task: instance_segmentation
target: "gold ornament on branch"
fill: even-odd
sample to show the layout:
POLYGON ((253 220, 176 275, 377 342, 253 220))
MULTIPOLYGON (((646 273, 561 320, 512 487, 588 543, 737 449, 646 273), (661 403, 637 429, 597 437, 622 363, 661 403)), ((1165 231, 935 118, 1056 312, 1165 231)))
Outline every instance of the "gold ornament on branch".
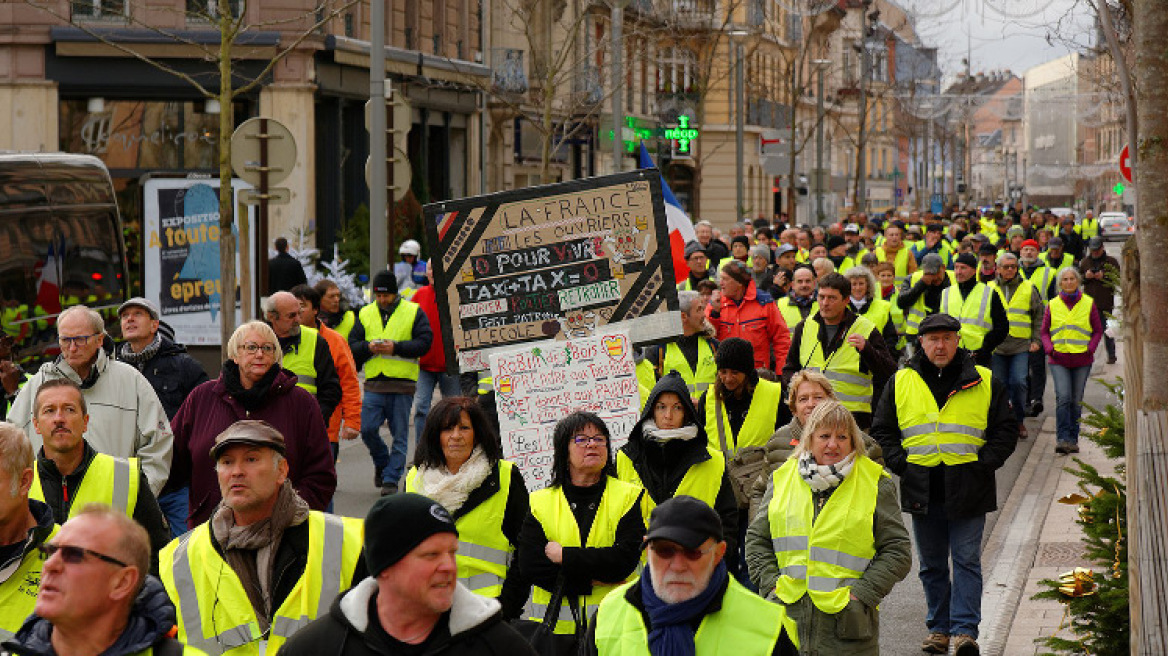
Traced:
POLYGON ((1097 587, 1093 579, 1093 571, 1088 568, 1084 568, 1080 567, 1064 573, 1059 576, 1059 591, 1065 595, 1072 598, 1078 598, 1092 595, 1096 593, 1097 587))

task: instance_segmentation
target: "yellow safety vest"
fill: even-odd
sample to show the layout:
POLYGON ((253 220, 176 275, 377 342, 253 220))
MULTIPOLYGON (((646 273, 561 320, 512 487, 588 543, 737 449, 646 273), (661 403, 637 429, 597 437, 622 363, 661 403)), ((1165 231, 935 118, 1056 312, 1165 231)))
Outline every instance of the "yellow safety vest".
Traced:
MULTIPOLYGON (((650 362, 646 357, 635 365, 635 375, 640 387, 651 391, 657 382, 657 378, 654 363, 650 362)), ((645 400, 642 399, 642 406, 645 400)))
MULTIPOLYGON (((501 530, 506 512, 514 463, 501 460, 497 464, 499 476, 499 487, 489 498, 455 520, 459 533, 459 543, 456 558, 458 579, 474 593, 496 599, 500 594, 514 550, 513 546, 501 530)), ((407 475, 406 491, 420 493, 417 468, 412 466, 407 475)))
MULTIPOLYGON (((724 457, 721 452, 706 448, 711 458, 689 468, 673 494, 673 496, 685 495, 695 497, 713 508, 726 470, 724 457)), ((642 488, 644 484, 632 461, 622 448, 616 455, 616 466, 618 479, 642 488)), ((667 499, 655 500, 647 493, 642 496, 642 511, 647 526, 650 514, 657 504, 667 499)))
POLYGON ((882 299, 872 298, 865 307, 865 311, 859 315, 872 322, 876 329, 882 333, 889 320, 892 319, 893 313, 895 306, 893 302, 887 301, 882 299))
POLYGON ((351 586, 353 573, 363 547, 363 521, 310 510, 309 519, 309 549, 303 574, 274 615, 267 635, 261 634, 255 612, 238 576, 211 543, 210 523, 203 523, 190 532, 168 544, 159 554, 160 575, 169 597, 176 606, 178 640, 214 655, 253 656, 276 653, 288 638, 317 618, 327 615, 334 599, 351 586))
POLYGON ((979 383, 959 390, 949 396, 943 408, 938 409, 934 396, 918 372, 910 368, 898 370, 894 381, 897 418, 908 463, 927 466, 966 464, 977 460, 979 450, 985 442, 984 437, 991 397, 991 371, 978 365, 977 370, 981 378, 979 383))
POLYGON ((1044 303, 1044 305, 1049 302, 1048 293, 1052 276, 1056 273, 1049 265, 1044 264, 1036 268, 1028 278, 1028 280, 1037 290, 1044 303))
MULTIPOLYGON (((371 341, 380 339, 398 342, 411 340, 415 316, 419 310, 419 305, 401 298, 386 324, 382 323, 380 311, 376 303, 371 303, 362 308, 359 314, 359 319, 364 327, 366 340, 371 341)), ((364 368, 366 380, 379 376, 417 381, 420 368, 417 359, 405 358, 394 355, 375 355, 365 363, 364 368)))
POLYGON ((1052 344, 1055 351, 1068 354, 1086 353, 1090 344, 1092 333, 1091 317, 1094 305, 1093 299, 1088 295, 1082 294, 1080 300, 1070 309, 1059 295, 1050 301, 1050 332, 1052 344))
POLYGON ((317 390, 317 372, 314 364, 317 344, 319 333, 315 328, 301 327, 298 342, 290 353, 284 354, 281 367, 297 375, 297 385, 315 396, 317 390))
POLYGON ((733 434, 728 418, 722 410, 722 405, 715 391, 707 392, 705 407, 706 431, 711 451, 722 451, 720 432, 724 435, 729 456, 733 457, 740 449, 753 446, 764 447, 774 431, 778 407, 782 402, 782 387, 779 383, 760 379, 755 387, 751 403, 743 423, 737 435, 733 434))
POLYGON ((860 353, 846 341, 849 336, 857 334, 867 339, 875 328, 874 324, 863 316, 857 316, 845 335, 841 344, 827 359, 819 339, 820 324, 811 317, 804 322, 799 348, 799 361, 802 368, 821 372, 830 380, 840 403, 851 412, 871 413, 874 389, 871 372, 862 371, 860 353))
POLYGON ((1010 337, 1029 339, 1033 333, 1031 325, 1030 314, 1031 295, 1033 294, 1034 286, 1023 278, 1022 281, 1008 300, 1005 295, 1005 291, 995 280, 990 282, 989 286, 999 294, 1007 313, 1010 327, 1009 332, 1010 337))
MULTIPOLYGON (((638 502, 644 491, 639 487, 607 476, 601 500, 585 543, 581 545, 579 527, 560 486, 538 490, 530 495, 530 512, 543 528, 547 539, 568 547, 600 548, 614 546, 618 523, 638 502)), ((531 598, 523 611, 526 618, 541 622, 546 615, 551 598, 551 592, 538 586, 533 586, 531 598)), ((601 601, 621 583, 610 584, 595 584, 592 593, 581 597, 579 606, 586 617, 591 617, 596 611, 601 601)), ((569 602, 564 598, 553 632, 560 634, 574 634, 576 629, 569 602)))
MULTIPOLYGON (((804 320, 803 314, 798 306, 792 304, 789 297, 782 297, 776 304, 791 334, 793 333, 798 324, 804 320)), ((814 301, 807 315, 809 317, 817 312, 819 308, 817 301, 814 301)))
POLYGON ((1050 261, 1049 252, 1048 251, 1041 254, 1040 259, 1044 261, 1049 266, 1054 269, 1055 273, 1067 267, 1073 266, 1074 262, 1073 256, 1069 253, 1064 253, 1061 260, 1057 264, 1050 261))
POLYGON ((1079 225, 1075 226, 1075 231, 1080 234, 1083 239, 1086 240, 1096 236, 1099 234, 1098 220, 1095 218, 1088 219, 1084 218, 1079 225))
POLYGON ((335 329, 343 338, 347 341, 351 331, 356 322, 356 316, 353 310, 346 310, 343 314, 340 322, 335 329))
MULTIPOLYGON (((781 605, 768 601, 749 591, 730 576, 720 611, 704 616, 694 636, 695 652, 698 656, 712 656, 726 653, 731 650, 744 655, 770 655, 774 650, 784 628, 793 643, 798 644, 797 627, 781 605)), ((595 642, 599 656, 650 656, 648 634, 641 611, 627 602, 626 593, 632 585, 639 585, 639 579, 616 588, 601 604, 595 619, 595 642)))
MULTIPOLYGON (((133 517, 141 478, 140 462, 138 458, 120 459, 105 454, 97 453, 91 462, 78 488, 70 491, 70 507, 68 518, 73 518, 89 503, 99 503, 107 505, 129 517, 133 517)), ((44 502, 45 499, 39 476, 39 462, 34 464, 34 478, 29 493, 29 498, 44 502)))
POLYGON ((838 613, 847 606, 852 584, 861 577, 876 553, 872 526, 880 479, 887 475, 881 466, 857 453, 851 472, 830 496, 817 517, 814 513, 814 502, 811 488, 798 472, 798 462, 793 459, 788 460, 772 475, 773 495, 767 509, 773 547, 780 575, 776 582, 775 593, 784 604, 794 604, 807 593, 817 609, 828 614, 838 613))
POLYGON ((950 285, 943 290, 941 299, 940 310, 959 320, 961 324, 961 346, 972 351, 981 348, 985 337, 992 329, 992 297, 994 292, 983 283, 978 282, 971 290, 967 297, 962 299, 958 285, 950 285))
MULTIPOLYGON (((7 640, 13 637, 34 610, 42 574, 43 564, 47 557, 38 549, 33 549, 25 553, 19 566, 0 585, 0 640, 7 640)), ((50 535, 45 539, 46 543, 58 532, 59 526, 54 525, 50 535)))
POLYGON ((997 226, 996 221, 991 218, 984 218, 979 219, 979 228, 980 232, 992 238, 997 235, 997 226))
POLYGON ((692 399, 700 398, 701 394, 712 388, 716 380, 717 370, 714 352, 707 338, 699 338, 698 345, 697 372, 693 370, 679 347, 674 343, 670 343, 665 346, 662 368, 663 373, 677 371, 685 381, 692 399))
MULTIPOLYGON (((912 255, 908 246, 903 244, 897 253, 894 263, 894 272, 895 284, 899 288, 908 277, 908 260, 912 255)), ((883 262, 887 261, 887 254, 883 246, 875 249, 875 253, 879 262, 883 262)))
MULTIPOLYGON (((903 314, 904 318, 905 332, 908 336, 916 336, 919 332, 920 323, 928 316, 928 310, 924 298, 924 294, 921 294, 913 305, 903 314)), ((923 270, 918 270, 910 277, 910 287, 915 286, 920 280, 924 274, 923 270)), ((946 270, 946 274, 949 279, 951 287, 957 284, 954 272, 946 270)))

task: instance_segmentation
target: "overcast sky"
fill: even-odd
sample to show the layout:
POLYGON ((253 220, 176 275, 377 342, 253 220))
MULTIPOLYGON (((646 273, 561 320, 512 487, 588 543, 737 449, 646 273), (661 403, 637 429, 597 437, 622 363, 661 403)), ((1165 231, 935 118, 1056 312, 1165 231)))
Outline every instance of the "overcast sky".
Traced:
POLYGON ((961 61, 970 53, 973 73, 1009 69, 1019 76, 1029 67, 1067 55, 1076 44, 1087 45, 1093 40, 1093 14, 1086 0, 895 0, 908 10, 919 13, 918 32, 924 45, 940 47, 939 60, 947 80, 964 69, 961 61), (1000 8, 1013 14, 1007 17, 994 8, 1000 8))

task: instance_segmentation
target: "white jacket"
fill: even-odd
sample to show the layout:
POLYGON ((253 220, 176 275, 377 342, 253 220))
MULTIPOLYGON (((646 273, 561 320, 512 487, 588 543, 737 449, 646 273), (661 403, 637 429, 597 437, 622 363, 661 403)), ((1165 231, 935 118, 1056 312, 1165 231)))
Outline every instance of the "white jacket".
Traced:
MULTIPOLYGON (((82 390, 89 416, 89 424, 84 437, 97 452, 121 458, 135 457, 141 459, 141 466, 155 495, 159 493, 169 476, 173 442, 173 436, 167 416, 153 388, 144 376, 133 366, 109 358, 103 348, 99 350, 94 366, 98 372, 97 380, 91 387, 82 390)), ((8 421, 18 426, 29 436, 35 451, 42 447, 42 438, 36 432, 32 422, 33 405, 36 393, 43 381, 58 378, 67 378, 81 386, 81 377, 59 356, 55 361, 43 364, 38 372, 21 388, 8 413, 8 421)))

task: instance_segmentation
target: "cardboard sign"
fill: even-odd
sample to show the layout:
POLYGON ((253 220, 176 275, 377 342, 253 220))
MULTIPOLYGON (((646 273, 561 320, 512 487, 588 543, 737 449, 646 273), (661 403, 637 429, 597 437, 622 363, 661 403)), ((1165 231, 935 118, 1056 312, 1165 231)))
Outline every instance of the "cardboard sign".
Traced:
POLYGON ((610 329, 625 330, 636 345, 665 341, 681 335, 671 252, 658 170, 656 168, 427 205, 425 211, 448 372, 486 371, 491 353, 526 343, 588 337, 610 329))
POLYGON ((494 381, 504 458, 520 468, 529 492, 547 487, 554 457, 553 434, 558 421, 577 410, 594 412, 603 419, 612 437, 611 452, 615 455, 640 417, 639 387, 635 372, 632 341, 625 331, 494 353, 490 356, 490 368, 494 381))

